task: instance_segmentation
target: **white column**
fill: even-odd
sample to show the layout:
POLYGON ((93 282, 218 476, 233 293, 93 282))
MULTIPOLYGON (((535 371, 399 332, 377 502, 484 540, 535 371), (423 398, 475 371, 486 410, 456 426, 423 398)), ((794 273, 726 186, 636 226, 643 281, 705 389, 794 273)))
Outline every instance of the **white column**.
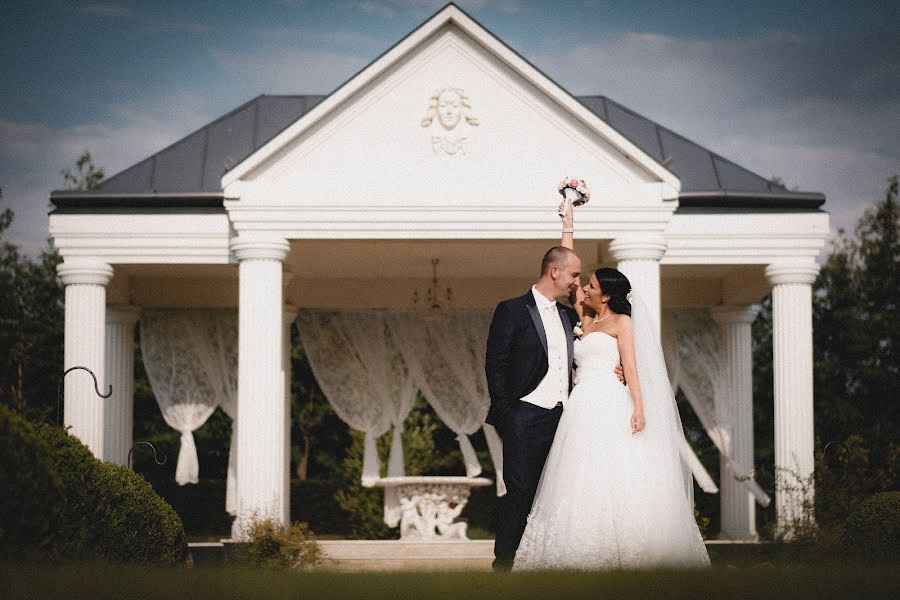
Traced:
MULTIPOLYGON (((759 305, 745 306, 722 306, 713 308, 712 316, 720 327, 723 343, 725 371, 725 396, 722 401, 727 402, 731 426, 724 437, 733 463, 752 471, 754 465, 752 359, 752 335, 751 326, 759 311, 759 305)), ((731 472, 723 455, 720 460, 720 474, 721 538, 735 540, 757 540, 755 522, 755 499, 735 477, 748 474, 731 472)))
POLYGON ((285 421, 287 417, 285 409, 282 343, 283 337, 283 317, 282 262, 289 251, 289 244, 284 239, 268 239, 240 236, 232 240, 231 247, 239 263, 239 334, 237 428, 237 516, 233 525, 232 537, 243 540, 248 524, 255 519, 269 519, 285 524, 284 517, 289 498, 285 496, 285 421))
MULTIPOLYGON (((95 374, 101 392, 105 394, 108 390, 105 374, 105 332, 106 286, 114 273, 111 266, 103 262, 89 259, 66 260, 56 268, 65 288, 64 371, 76 365, 86 367, 95 374)), ((106 400, 97 395, 93 380, 87 372, 79 369, 66 375, 64 386, 64 425, 99 458, 104 458, 104 424, 106 400)))
POLYGON ((660 333, 661 310, 660 287, 660 269, 659 262, 665 252, 667 245, 662 235, 654 233, 638 234, 634 233, 617 238, 610 243, 609 250, 612 257, 617 263, 617 268, 628 277, 634 291, 646 304, 651 313, 656 319, 656 332, 660 333))
POLYGON ((285 523, 290 523, 290 482, 291 478, 290 461, 291 406, 291 326, 297 317, 298 311, 297 307, 286 303, 283 308, 282 365, 285 410, 283 451, 284 455, 283 496, 287 499, 282 508, 283 512, 282 516, 285 523))
POLYGON ((813 260, 801 262, 787 262, 770 264, 766 269, 766 275, 773 287, 773 332, 775 451, 777 528, 783 533, 789 533, 791 524, 812 517, 814 458, 812 298, 811 286, 818 272, 818 265, 813 260))
POLYGON ((133 306, 121 305, 109 305, 106 310, 106 356, 105 365, 107 378, 113 389, 112 397, 106 401, 104 445, 104 460, 126 466, 129 451, 133 443, 134 373, 134 329, 139 316, 139 309, 133 306))

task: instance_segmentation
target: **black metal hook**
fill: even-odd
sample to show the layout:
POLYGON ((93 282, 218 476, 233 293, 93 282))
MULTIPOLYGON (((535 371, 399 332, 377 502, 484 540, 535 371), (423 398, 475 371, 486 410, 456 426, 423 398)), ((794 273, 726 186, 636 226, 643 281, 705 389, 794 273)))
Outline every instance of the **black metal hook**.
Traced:
POLYGON ((146 445, 150 447, 153 452, 153 459, 156 464, 160 466, 164 465, 167 460, 167 456, 163 457, 162 461, 159 462, 156 448, 151 443, 144 441, 135 443, 129 451, 127 459, 127 463, 129 468, 133 469, 132 458, 133 453, 136 448, 141 445, 146 445))
POLYGON ((58 426, 60 423, 60 411, 62 399, 62 387, 65 376, 74 370, 83 370, 88 372, 91 376, 93 380, 96 393, 101 398, 109 398, 112 393, 112 386, 108 384, 108 391, 105 395, 100 392, 97 377, 89 368, 82 366, 73 366, 66 370, 65 371, 59 381, 57 391, 57 397, 58 401, 57 406, 57 417, 56 421, 58 426))
POLYGON ((819 460, 824 460, 825 455, 827 450, 829 446, 835 443, 837 443, 837 440, 832 440, 825 444, 825 445, 822 449, 821 455, 816 458, 819 460))

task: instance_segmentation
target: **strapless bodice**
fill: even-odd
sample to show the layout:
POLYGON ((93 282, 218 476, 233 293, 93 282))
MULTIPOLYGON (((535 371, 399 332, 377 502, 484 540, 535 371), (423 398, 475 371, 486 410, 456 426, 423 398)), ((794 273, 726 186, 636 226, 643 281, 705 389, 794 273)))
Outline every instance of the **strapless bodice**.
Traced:
POLYGON ((596 331, 590 333, 575 341, 574 345, 575 379, 576 384, 588 378, 615 378, 614 369, 620 362, 617 339, 603 332, 596 331))

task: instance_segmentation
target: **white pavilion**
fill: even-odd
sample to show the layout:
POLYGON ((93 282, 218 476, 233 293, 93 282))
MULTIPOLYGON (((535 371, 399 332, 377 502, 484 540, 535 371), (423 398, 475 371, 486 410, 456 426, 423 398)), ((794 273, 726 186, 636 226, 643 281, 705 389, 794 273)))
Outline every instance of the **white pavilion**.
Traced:
MULTIPOLYGON (((101 459, 124 464, 132 443, 133 343, 136 322, 160 311, 230 311, 237 314, 235 395, 229 412, 235 419, 234 507, 239 521, 255 514, 288 520, 290 328, 299 311, 407 310, 414 290, 425 290, 432 276, 432 259, 440 259, 440 279, 452 287, 456 308, 490 311, 499 300, 524 293, 535 279, 542 254, 559 240, 556 183, 565 175, 584 177, 594 198, 576 211, 576 248, 586 266, 613 265, 623 271, 658 316, 662 338, 677 345, 680 314, 700 315, 717 341, 714 373, 700 386, 702 368, 684 354, 672 382, 685 390, 705 386, 709 410, 694 406, 722 455, 719 489, 722 508, 721 537, 739 540, 755 539, 755 503, 769 501, 753 480, 753 456, 751 327, 761 299, 772 293, 774 326, 775 465, 777 472, 811 478, 814 464, 811 287, 830 228, 822 194, 789 191, 602 96, 574 97, 453 4, 448 5, 327 96, 260 96, 86 192, 53 191, 49 233, 64 260, 58 269, 65 287, 65 367, 86 366, 114 388, 113 398, 99 399, 88 375, 74 373, 65 379, 65 424, 101 459)), ((785 487, 774 491, 778 521, 783 526, 802 516, 807 496, 785 487)), ((482 409, 484 398, 473 399, 473 414, 482 409)), ((681 360, 670 347, 667 359, 681 360)))

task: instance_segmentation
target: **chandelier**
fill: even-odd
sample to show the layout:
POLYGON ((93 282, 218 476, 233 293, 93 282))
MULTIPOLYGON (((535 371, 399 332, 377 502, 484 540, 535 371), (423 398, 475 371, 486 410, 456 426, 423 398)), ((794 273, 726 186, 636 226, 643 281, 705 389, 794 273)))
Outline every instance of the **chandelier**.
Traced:
POLYGON ((432 270, 432 276, 430 284, 424 294, 420 294, 418 289, 415 289, 412 295, 413 305, 418 309, 422 310, 427 318, 439 318, 443 313, 454 301, 452 289, 448 285, 444 290, 439 283, 437 272, 437 267, 439 263, 439 259, 431 258, 432 270))

